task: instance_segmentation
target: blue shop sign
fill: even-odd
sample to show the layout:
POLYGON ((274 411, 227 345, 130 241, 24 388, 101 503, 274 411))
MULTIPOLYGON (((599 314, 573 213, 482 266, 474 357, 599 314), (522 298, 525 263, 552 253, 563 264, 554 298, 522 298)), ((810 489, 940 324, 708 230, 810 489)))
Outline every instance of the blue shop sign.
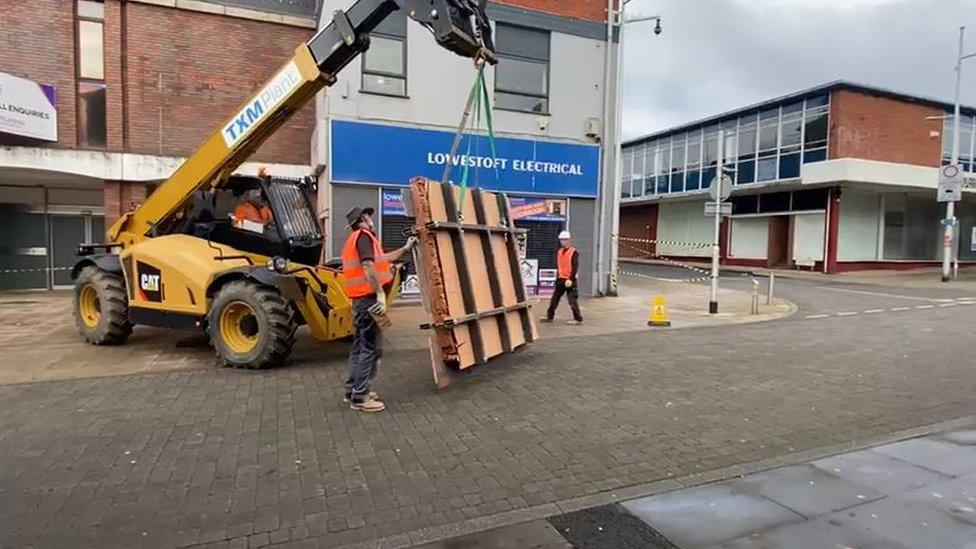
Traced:
POLYGON ((600 165, 600 151, 599 146, 497 137, 493 155, 489 137, 482 135, 465 135, 457 155, 451 158, 450 151, 454 136, 451 132, 375 124, 332 120, 332 182, 405 186, 413 177, 422 176, 440 180, 447 162, 453 164, 451 180, 460 182, 463 166, 467 165, 469 170, 469 185, 496 191, 564 196, 595 197, 598 192, 600 165))

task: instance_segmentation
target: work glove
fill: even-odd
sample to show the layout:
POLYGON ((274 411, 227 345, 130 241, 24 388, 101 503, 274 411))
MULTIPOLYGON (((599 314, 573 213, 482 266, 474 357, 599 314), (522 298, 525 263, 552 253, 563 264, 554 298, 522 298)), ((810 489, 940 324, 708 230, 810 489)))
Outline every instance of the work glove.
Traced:
POLYGON ((382 292, 377 294, 377 302, 368 309, 368 310, 372 315, 379 316, 386 314, 387 310, 386 295, 382 292))
POLYGON ((573 285, 573 281, 569 279, 568 278, 565 282, 565 287, 567 288, 571 288, 573 285))
POLYGON ((419 241, 417 237, 412 236, 408 238, 404 247, 406 251, 410 251, 415 247, 416 247, 419 242, 419 241))

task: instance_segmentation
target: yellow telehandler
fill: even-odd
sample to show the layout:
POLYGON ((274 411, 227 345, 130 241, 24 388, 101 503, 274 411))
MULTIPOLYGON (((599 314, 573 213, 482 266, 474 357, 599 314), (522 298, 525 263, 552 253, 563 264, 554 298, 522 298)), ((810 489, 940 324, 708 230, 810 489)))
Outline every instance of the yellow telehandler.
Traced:
MULTIPOLYGON (((79 246, 80 259, 71 271, 75 282, 73 306, 75 321, 85 340, 95 345, 122 344, 136 325, 206 331, 220 360, 229 367, 262 368, 280 364, 291 352, 297 327, 306 323, 315 339, 329 342, 352 334, 351 304, 344 294, 340 265, 319 265, 324 239, 308 195, 315 189, 313 178, 244 177, 233 173, 282 124, 321 89, 336 82, 335 75, 369 47, 369 33, 398 9, 431 31, 437 42, 447 49, 481 63, 497 63, 483 0, 360 0, 346 11, 336 11, 332 23, 296 49, 295 54, 176 170, 140 207, 122 216, 107 232, 108 243, 79 246), (234 214, 239 206, 258 212, 257 220, 234 214)), ((399 283, 395 279, 387 291, 392 295, 399 283)))

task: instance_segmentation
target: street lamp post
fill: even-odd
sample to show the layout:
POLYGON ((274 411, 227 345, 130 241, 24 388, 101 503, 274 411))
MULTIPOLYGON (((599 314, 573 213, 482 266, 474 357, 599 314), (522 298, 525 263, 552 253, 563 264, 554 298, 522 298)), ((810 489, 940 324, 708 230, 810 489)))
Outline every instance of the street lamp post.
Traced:
MULTIPOLYGON (((950 164, 956 166, 959 162, 960 134, 960 104, 962 61, 976 56, 976 53, 964 55, 964 36, 965 26, 960 26, 959 31, 959 39, 957 63, 955 67, 956 75, 953 121, 953 137, 950 164)), ((955 205, 954 201, 948 201, 946 208, 946 219, 943 238, 943 251, 942 282, 948 282, 951 278, 951 268, 955 239, 955 205)))
POLYGON ((607 295, 616 295, 619 261, 619 245, 618 241, 623 168, 622 163, 622 138, 623 60, 625 49, 625 36, 624 27, 628 24, 650 21, 655 21, 654 33, 659 35, 662 31, 660 16, 639 16, 631 18, 625 18, 624 9, 631 0, 623 0, 619 11, 615 11, 612 16, 619 31, 616 65, 616 88, 614 117, 615 125, 613 144, 615 167, 612 188, 612 204, 610 237, 611 241, 610 250, 610 279, 607 288, 607 295))

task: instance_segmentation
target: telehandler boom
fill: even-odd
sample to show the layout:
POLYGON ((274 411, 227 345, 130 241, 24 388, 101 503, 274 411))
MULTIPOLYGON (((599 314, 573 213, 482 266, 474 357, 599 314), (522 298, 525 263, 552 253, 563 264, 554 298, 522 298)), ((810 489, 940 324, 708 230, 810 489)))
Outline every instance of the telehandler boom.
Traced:
MULTIPOLYGON (((307 324, 317 341, 330 341, 351 335, 351 311, 338 265, 318 266, 324 239, 308 196, 314 187, 314 180, 239 176, 232 173, 269 137, 320 90, 335 83, 337 74, 369 47, 369 33, 398 9, 431 31, 436 41, 446 49, 479 62, 497 63, 483 0, 360 0, 345 11, 336 11, 332 22, 295 50, 295 55, 214 132, 140 207, 122 216, 109 230, 107 243, 79 247, 80 259, 73 269, 75 322, 85 340, 96 345, 124 343, 136 324, 206 331, 221 362, 234 367, 262 368, 279 364, 290 354, 297 325, 307 324), (234 216, 235 204, 260 211, 260 223, 234 216)), ((392 295, 398 283, 396 279, 387 290, 392 295)))

